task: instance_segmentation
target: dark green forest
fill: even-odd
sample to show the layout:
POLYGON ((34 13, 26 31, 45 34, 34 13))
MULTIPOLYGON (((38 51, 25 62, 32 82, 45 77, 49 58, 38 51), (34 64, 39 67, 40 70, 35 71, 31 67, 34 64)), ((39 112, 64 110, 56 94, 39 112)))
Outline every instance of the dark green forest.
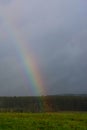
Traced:
POLYGON ((81 95, 59 95, 61 96, 56 95, 54 96, 44 96, 34 97, 36 96, 28 97, 0 97, 0 112, 30 112, 34 113, 39 112, 50 112, 67 111, 87 111, 87 96, 81 95))

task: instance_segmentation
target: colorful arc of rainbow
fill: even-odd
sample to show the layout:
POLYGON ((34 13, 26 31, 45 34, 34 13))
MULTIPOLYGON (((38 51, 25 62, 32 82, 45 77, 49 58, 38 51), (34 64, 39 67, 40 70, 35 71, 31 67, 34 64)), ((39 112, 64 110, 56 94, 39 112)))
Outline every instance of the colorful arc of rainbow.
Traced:
POLYGON ((5 15, 3 18, 5 22, 5 27, 7 31, 10 35, 10 36, 15 43, 15 44, 17 51, 18 54, 21 62, 23 66, 23 70, 26 76, 27 80, 29 80, 31 83, 33 88, 32 88, 34 91, 36 95, 43 95, 45 94, 43 80, 42 82, 41 75, 38 68, 36 58, 35 60, 35 55, 34 57, 30 51, 29 52, 26 46, 26 42, 27 43, 22 37, 20 34, 15 28, 12 24, 9 17, 9 20, 5 15))

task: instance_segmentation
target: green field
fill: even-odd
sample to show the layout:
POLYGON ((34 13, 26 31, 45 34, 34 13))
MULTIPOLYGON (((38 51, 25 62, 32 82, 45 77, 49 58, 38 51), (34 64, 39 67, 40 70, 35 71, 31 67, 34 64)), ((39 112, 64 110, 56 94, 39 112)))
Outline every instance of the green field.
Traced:
POLYGON ((36 114, 20 113, 0 113, 0 130, 87 130, 87 113, 75 112, 61 112, 59 113, 44 113, 36 114))

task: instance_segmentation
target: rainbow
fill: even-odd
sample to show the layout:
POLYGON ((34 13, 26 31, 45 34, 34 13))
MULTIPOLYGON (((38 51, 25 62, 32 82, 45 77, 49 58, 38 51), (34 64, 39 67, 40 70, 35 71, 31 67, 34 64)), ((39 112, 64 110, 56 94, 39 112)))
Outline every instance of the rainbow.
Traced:
POLYGON ((30 81, 31 86, 33 91, 34 91, 35 95, 43 95, 45 94, 44 85, 42 78, 42 75, 40 73, 39 68, 37 64, 38 64, 38 61, 36 57, 35 59, 35 55, 34 57, 30 49, 28 51, 26 44, 27 46, 27 42, 26 41, 18 30, 16 29, 15 28, 12 24, 10 18, 9 18, 5 15, 3 16, 2 16, 4 21, 4 25, 7 32, 10 36, 13 43, 14 42, 15 45, 18 58, 22 65, 22 67, 21 72, 25 81, 27 86, 27 90, 29 89, 29 85, 28 82, 30 81))

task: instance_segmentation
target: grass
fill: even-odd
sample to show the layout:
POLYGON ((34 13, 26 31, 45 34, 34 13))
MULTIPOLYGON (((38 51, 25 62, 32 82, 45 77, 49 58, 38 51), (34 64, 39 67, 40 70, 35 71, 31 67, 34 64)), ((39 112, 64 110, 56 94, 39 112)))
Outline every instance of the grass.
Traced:
POLYGON ((0 130, 87 130, 87 113, 75 112, 61 112, 59 113, 42 113, 38 114, 22 113, 0 113, 0 130))

